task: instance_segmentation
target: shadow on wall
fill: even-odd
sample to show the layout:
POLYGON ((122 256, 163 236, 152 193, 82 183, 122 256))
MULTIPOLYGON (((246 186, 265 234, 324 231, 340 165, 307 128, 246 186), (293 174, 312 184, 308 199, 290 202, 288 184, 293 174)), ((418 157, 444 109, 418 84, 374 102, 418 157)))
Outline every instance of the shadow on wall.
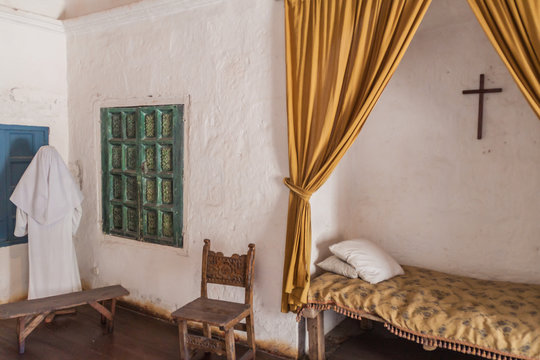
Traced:
MULTIPOLYGON (((256 274, 259 278, 259 284, 269 281, 276 290, 267 307, 269 313, 274 313, 280 312, 281 300, 282 273, 284 254, 289 191, 283 183, 283 178, 289 175, 288 163, 287 123, 286 110, 286 82, 284 22, 283 3, 276 2, 273 7, 270 32, 271 36, 271 49, 270 54, 271 58, 270 69, 272 82, 269 84, 272 88, 271 94, 272 102, 270 115, 268 119, 272 122, 266 128, 271 131, 272 147, 278 167, 279 175, 272 180, 272 184, 276 187, 278 196, 274 203, 276 208, 269 212, 259 233, 261 237, 257 243, 259 256, 258 261, 261 266, 264 261, 273 261, 273 263, 266 264, 266 268, 276 270, 268 273, 273 278, 261 279, 260 274, 256 274), (260 255, 274 253, 276 257, 268 258, 260 255), (275 239, 268 239, 268 233, 277 235, 275 239)), ((261 189, 267 191, 272 189, 261 189)))
POLYGON ((9 278, 9 299, 5 299, 9 302, 14 302, 26 299, 28 292, 28 257, 27 246, 19 245, 9 246, 9 273, 4 275, 9 278))
MULTIPOLYGON (((317 257, 314 262, 316 264, 322 261, 331 255, 332 255, 329 249, 330 246, 341 241, 346 240, 342 233, 337 234, 339 235, 329 237, 329 238, 318 239, 317 243, 314 243, 317 251, 317 257)), ((314 275, 315 276, 323 272, 316 266, 316 271, 314 275)), ((338 210, 340 209, 336 209, 336 211, 338 210)))

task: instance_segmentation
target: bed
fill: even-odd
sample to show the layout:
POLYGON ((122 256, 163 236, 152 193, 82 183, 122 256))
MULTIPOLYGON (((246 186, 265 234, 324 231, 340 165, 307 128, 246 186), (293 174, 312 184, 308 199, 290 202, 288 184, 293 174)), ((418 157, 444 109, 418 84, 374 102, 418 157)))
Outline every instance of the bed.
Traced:
POLYGON ((427 349, 444 348, 496 360, 540 360, 540 285, 482 280, 442 273, 411 266, 403 266, 405 274, 373 285, 360 279, 352 279, 330 272, 326 272, 312 280, 308 296, 308 303, 299 310, 298 316, 304 316, 308 321, 310 359, 324 359, 324 331, 322 312, 330 309, 355 319, 369 319, 383 322, 386 329, 399 336, 423 345, 427 349))

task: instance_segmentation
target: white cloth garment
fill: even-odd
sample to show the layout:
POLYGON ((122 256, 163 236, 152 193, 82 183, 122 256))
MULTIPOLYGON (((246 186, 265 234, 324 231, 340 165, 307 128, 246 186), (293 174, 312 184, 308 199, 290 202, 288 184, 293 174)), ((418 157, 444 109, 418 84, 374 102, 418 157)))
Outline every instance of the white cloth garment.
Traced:
POLYGON ((39 150, 21 178, 10 199, 17 206, 15 236, 23 236, 28 234, 29 273, 29 285, 28 298, 33 299, 81 290, 80 276, 72 236, 77 230, 82 214, 81 202, 83 198, 82 194, 64 162, 54 147, 48 146, 43 146, 39 150))

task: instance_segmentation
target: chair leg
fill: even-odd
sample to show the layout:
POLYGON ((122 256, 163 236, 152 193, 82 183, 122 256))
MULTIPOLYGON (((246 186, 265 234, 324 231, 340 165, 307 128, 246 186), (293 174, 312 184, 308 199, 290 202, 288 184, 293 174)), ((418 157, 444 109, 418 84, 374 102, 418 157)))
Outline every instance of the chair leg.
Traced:
MULTIPOLYGON (((202 323, 203 333, 204 337, 211 339, 212 337, 212 332, 209 324, 207 323, 202 323)), ((205 350, 204 354, 208 354, 210 352, 206 351, 205 350)))
POLYGON ((208 323, 203 323, 203 333, 205 337, 210 338, 212 337, 212 334, 210 326, 208 323))
POLYGON ((183 360, 188 360, 190 359, 189 350, 187 344, 187 321, 183 320, 179 320, 178 324, 179 328, 179 334, 180 354, 180 358, 183 360))
POLYGON ((236 360, 235 351, 234 329, 234 328, 232 328, 225 331, 225 340, 226 354, 227 360, 236 360))
POLYGON ((252 349, 253 353, 253 360, 255 357, 256 347, 255 338, 254 325, 253 312, 251 312, 249 316, 246 317, 247 336, 247 340, 248 346, 252 349))

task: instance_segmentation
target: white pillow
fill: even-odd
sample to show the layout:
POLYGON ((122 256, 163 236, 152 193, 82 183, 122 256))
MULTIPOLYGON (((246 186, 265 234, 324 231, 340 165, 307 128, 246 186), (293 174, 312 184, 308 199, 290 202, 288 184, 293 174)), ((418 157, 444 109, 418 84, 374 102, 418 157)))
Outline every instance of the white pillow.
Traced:
POLYGON ((315 265, 320 267, 321 269, 351 278, 357 278, 358 276, 356 271, 354 267, 347 263, 341 260, 334 255, 333 255, 315 265))
POLYGON ((330 251, 339 258, 353 266, 357 272, 358 276, 362 279, 372 284, 375 284, 391 278, 395 276, 404 274, 403 269, 393 258, 377 245, 368 240, 362 239, 355 239, 340 242, 329 247, 330 251))

